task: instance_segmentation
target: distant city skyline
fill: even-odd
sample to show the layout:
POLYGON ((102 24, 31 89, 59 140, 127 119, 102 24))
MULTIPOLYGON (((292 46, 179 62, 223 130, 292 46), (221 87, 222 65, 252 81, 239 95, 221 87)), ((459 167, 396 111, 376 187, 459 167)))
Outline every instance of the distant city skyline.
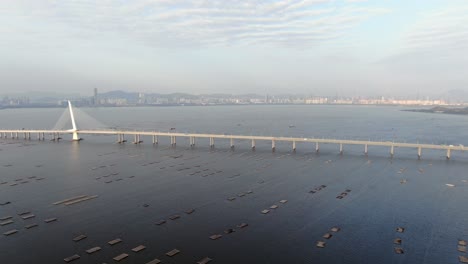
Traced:
POLYGON ((169 93, 178 92, 196 94, 224 93, 229 94, 305 94, 323 96, 339 95, 344 96, 438 96, 452 90, 468 92, 468 47, 465 43, 468 38, 468 3, 462 0, 394 1, 337 0, 207 1, 196 0, 184 1, 65 1, 29 0, 20 1, 6 0, 0 8, 0 94, 12 94, 36 91, 92 95, 92 89, 96 87, 101 91, 122 90, 149 93, 169 93))

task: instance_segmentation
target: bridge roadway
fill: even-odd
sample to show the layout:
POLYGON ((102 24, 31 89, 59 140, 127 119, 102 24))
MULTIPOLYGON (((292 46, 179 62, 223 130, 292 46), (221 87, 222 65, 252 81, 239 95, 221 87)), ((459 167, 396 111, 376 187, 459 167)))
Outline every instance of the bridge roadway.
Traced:
POLYGON ((21 136, 25 139, 30 139, 32 134, 36 134, 39 140, 44 140, 46 135, 52 135, 52 140, 59 140, 61 134, 71 134, 75 133, 93 135, 116 135, 118 144, 126 142, 125 135, 134 136, 133 143, 137 144, 141 143, 140 136, 151 136, 154 144, 158 144, 158 136, 169 137, 172 145, 176 145, 176 138, 181 137, 185 137, 190 139, 190 145, 194 147, 196 138, 210 138, 210 147, 214 147, 214 139, 230 139, 230 147, 234 147, 234 140, 246 140, 251 141, 252 148, 255 149, 256 141, 271 141, 273 152, 276 147, 276 142, 291 142, 293 150, 296 150, 296 142, 315 143, 315 148, 318 153, 320 144, 335 144, 339 145, 339 151, 343 154, 343 145, 360 145, 364 146, 364 153, 368 154, 368 146, 375 146, 390 147, 390 156, 394 156, 394 148, 412 148, 417 149, 418 158, 421 158, 423 149, 445 150, 447 159, 451 158, 451 151, 464 151, 468 149, 461 145, 444 145, 428 144, 381 141, 348 140, 338 139, 310 138, 286 137, 262 136, 229 135, 221 134, 193 133, 167 132, 145 131, 111 130, 17 130, 0 130, 0 138, 6 138, 9 136, 12 138, 20 138, 21 136))

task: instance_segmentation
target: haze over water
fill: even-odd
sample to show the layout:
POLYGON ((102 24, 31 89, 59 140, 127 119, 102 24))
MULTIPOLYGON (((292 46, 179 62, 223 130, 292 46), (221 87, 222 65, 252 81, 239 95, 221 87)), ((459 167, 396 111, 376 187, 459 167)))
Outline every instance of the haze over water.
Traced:
MULTIPOLYGON (((83 136, 81 143, 69 142, 69 134, 59 143, 49 141, 39 142, 33 134, 32 141, 0 139, 0 184, 0 203, 11 202, 0 207, 0 217, 11 216, 14 223, 0 226, 1 233, 14 229, 20 230, 16 234, 0 237, 0 263, 64 263, 63 258, 78 254, 81 258, 71 263, 116 263, 112 258, 122 253, 130 254, 122 263, 145 263, 158 257, 163 263, 195 263, 205 257, 213 259, 212 263, 457 263, 459 255, 467 255, 457 251, 458 239, 468 240, 467 181, 468 153, 453 152, 451 161, 445 160, 445 152, 423 150, 422 160, 417 159, 415 149, 396 149, 394 158, 390 160, 388 148, 370 147, 368 156, 364 156, 362 146, 345 146, 343 155, 339 155, 337 145, 322 145, 317 155, 314 144, 297 144, 297 153, 292 153, 290 144, 277 143, 276 152, 272 154, 270 142, 257 142, 256 151, 250 151, 250 141, 236 141, 235 151, 229 150, 229 141, 217 140, 215 150, 209 150, 208 140, 197 139, 195 148, 190 150, 188 139, 177 138, 177 147, 171 149, 168 139, 160 138, 159 146, 153 146, 149 137, 142 137, 143 145, 133 145, 129 136, 125 145, 115 144, 116 136, 83 136), (68 206, 51 203, 79 195, 99 195, 94 199, 68 206), (333 227, 341 228, 329 240, 321 237, 333 227), (17 213, 29 210, 35 217, 24 221, 17 213), (84 251, 96 246, 103 248, 98 252, 89 255, 84 251), (120 237, 123 242, 111 247, 106 242, 120 237), (170 258, 165 253, 175 248, 182 252, 170 258), (130 249, 144 244, 147 248, 137 254, 130 249), (81 234, 87 235, 86 239, 74 243, 72 239, 81 234), (316 241, 326 241, 326 248, 316 248, 316 241), (267 214, 260 213, 273 205, 279 205, 267 214), (404 248, 404 254, 395 254, 394 247, 404 248), (346 190, 351 190, 343 199, 335 198, 346 190), (219 240, 208 239, 213 234, 223 234, 219 240), (27 229, 23 226, 37 222, 38 227, 27 229), (399 247, 392 242, 397 237, 403 241, 399 247), (226 235, 224 231, 233 227, 236 232, 226 235), (404 233, 396 233, 396 227, 405 227, 404 233), (57 222, 45 223, 47 218, 57 218, 57 222), (314 193, 309 192, 322 185, 327 186, 314 193), (174 215, 181 215, 176 221, 168 219, 174 215), (237 228, 240 223, 248 223, 246 228, 237 228), (161 225, 154 224, 162 219, 168 221, 161 225), (183 212, 190 209, 196 210, 190 214, 183 212)), ((397 107, 314 106, 219 106, 213 107, 123 108, 81 109, 111 127, 122 129, 168 131, 173 127, 179 132, 200 132, 253 135, 344 138, 446 144, 467 144, 463 131, 468 131, 468 118, 464 116, 403 112, 397 107)), ((0 111, 1 128, 52 128, 64 109, 16 109, 0 111)))

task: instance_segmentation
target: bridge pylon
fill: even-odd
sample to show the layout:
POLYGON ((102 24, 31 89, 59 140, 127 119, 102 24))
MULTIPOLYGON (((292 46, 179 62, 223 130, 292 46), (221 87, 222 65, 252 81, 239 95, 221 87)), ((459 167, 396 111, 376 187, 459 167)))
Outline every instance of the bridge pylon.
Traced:
POLYGON ((71 119, 72 125, 73 128, 70 130, 68 130, 72 132, 72 140, 74 141, 78 141, 83 140, 79 137, 78 132, 78 130, 75 121, 73 110, 70 100, 68 100, 68 105, 71 119))

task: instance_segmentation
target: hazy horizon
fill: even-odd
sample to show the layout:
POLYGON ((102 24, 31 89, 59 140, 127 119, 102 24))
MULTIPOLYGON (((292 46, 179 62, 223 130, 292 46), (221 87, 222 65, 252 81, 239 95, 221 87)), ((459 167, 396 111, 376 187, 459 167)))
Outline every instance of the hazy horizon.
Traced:
POLYGON ((120 90, 135 92, 168 93, 178 92, 197 94, 217 93, 238 94, 254 93, 265 94, 364 95, 392 95, 409 96, 419 94, 426 96, 438 95, 453 89, 468 91, 468 46, 464 44, 468 38, 468 2, 460 0, 447 1, 431 0, 420 3, 404 1, 322 0, 252 1, 152 1, 148 0, 134 1, 21 1, 6 0, 0 8, 0 57, 0 94, 22 93, 33 91, 90 94, 95 86, 102 92, 120 90))

